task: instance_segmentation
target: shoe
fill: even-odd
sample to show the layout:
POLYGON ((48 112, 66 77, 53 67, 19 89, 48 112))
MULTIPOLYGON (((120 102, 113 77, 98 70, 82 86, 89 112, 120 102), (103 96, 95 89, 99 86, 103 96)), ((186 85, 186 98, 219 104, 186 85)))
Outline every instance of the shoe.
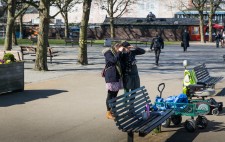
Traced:
POLYGON ((116 119, 111 115, 113 114, 109 111, 107 111, 106 116, 107 119, 116 119))

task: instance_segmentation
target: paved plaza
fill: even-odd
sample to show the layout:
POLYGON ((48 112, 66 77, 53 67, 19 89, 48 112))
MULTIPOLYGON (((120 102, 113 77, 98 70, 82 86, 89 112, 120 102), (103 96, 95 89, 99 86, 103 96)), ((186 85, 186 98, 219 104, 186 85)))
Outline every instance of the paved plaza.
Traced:
MULTIPOLYGON (((11 93, 0 96, 0 142, 98 142, 123 142, 127 141, 127 134, 120 131, 116 126, 114 121, 106 119, 106 105, 105 107, 106 92, 104 79, 99 75, 104 65, 104 58, 101 52, 104 47, 100 45, 88 46, 88 59, 89 65, 85 66, 77 64, 78 46, 52 46, 54 50, 59 51, 59 56, 54 57, 52 64, 48 63, 49 72, 39 72, 32 69, 34 67, 33 56, 25 55, 25 88, 24 92, 11 93)), ((177 45, 166 45, 160 56, 159 67, 154 65, 154 52, 147 52, 143 55, 137 56, 137 62, 140 74, 141 84, 146 87, 152 102, 158 94, 157 87, 159 83, 164 82, 166 87, 163 93, 163 97, 180 94, 182 90, 183 68, 182 63, 186 58, 190 63, 189 69, 201 63, 205 63, 209 70, 212 76, 221 76, 225 77, 225 63, 222 57, 225 53, 225 48, 215 48, 215 43, 211 44, 190 43, 191 47, 188 48, 188 52, 184 53, 182 48, 177 45)), ((207 129, 199 129, 194 133, 188 133, 182 126, 178 127, 163 128, 162 133, 156 134, 152 133, 143 138, 139 137, 135 134, 135 141, 140 142, 224 142, 225 128, 225 110, 218 116, 207 115, 209 122, 207 129)), ((225 105, 225 95, 224 90, 225 79, 216 85, 216 90, 218 95, 213 97, 218 101, 222 101, 225 105)), ((149 51, 149 48, 142 44, 141 47, 149 51)), ((183 122, 188 118, 183 117, 183 122)), ((15 51, 20 48, 14 47, 15 51)), ((123 93, 122 89, 119 94, 123 93)))

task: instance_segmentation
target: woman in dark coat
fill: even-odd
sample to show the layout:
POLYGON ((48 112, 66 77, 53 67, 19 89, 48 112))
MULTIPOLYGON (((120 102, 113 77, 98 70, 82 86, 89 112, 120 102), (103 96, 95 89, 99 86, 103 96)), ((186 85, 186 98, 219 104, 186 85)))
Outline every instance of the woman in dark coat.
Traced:
POLYGON ((116 97, 118 93, 119 90, 122 89, 123 85, 122 80, 122 73, 120 63, 120 57, 122 53, 123 49, 123 48, 120 43, 119 45, 118 43, 114 45, 113 48, 108 48, 103 50, 102 52, 105 57, 105 63, 106 61, 105 70, 105 77, 106 87, 108 91, 107 97, 106 100, 107 112, 106 117, 109 119, 114 119, 111 112, 110 113, 110 108, 108 103, 108 99, 109 100, 116 97))
POLYGON ((184 34, 183 32, 182 37, 182 39, 184 52, 188 51, 187 50, 187 46, 188 48, 189 46, 190 37, 189 34, 185 28, 184 34))
POLYGON ((137 67, 136 62, 135 56, 138 55, 144 54, 145 52, 145 50, 138 47, 134 47, 129 44, 129 43, 125 41, 125 42, 122 43, 122 46, 125 47, 125 52, 123 52, 121 59, 121 64, 123 76, 123 85, 125 92, 130 92, 128 91, 133 90, 140 87, 140 80, 137 67))

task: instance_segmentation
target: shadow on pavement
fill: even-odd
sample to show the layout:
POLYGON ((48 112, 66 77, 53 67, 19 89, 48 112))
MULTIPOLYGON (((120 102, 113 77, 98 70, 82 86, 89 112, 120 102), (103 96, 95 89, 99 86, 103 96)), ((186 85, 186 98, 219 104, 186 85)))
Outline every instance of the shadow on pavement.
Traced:
POLYGON ((221 122, 209 121, 208 125, 206 129, 197 129, 195 132, 191 133, 187 132, 183 127, 179 129, 170 137, 165 141, 167 142, 191 142, 195 140, 197 136, 201 133, 212 131, 213 132, 225 131, 225 127, 224 123, 221 122), (185 139, 184 137, 185 135, 185 139))
POLYGON ((12 93, 8 93, 0 95, 0 107, 6 107, 19 104, 25 104, 27 102, 43 98, 48 98, 50 96, 56 95, 64 92, 68 92, 69 91, 61 90, 25 90, 22 92, 12 93))
POLYGON ((219 92, 214 96, 225 96, 225 88, 224 88, 219 92))

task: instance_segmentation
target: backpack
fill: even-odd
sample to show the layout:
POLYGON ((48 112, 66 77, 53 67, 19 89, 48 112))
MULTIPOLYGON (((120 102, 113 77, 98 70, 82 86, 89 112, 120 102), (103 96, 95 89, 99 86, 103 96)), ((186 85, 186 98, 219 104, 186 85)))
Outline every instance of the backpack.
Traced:
POLYGON ((153 45, 154 49, 160 49, 161 47, 161 45, 160 38, 158 37, 154 39, 154 44, 153 45))

